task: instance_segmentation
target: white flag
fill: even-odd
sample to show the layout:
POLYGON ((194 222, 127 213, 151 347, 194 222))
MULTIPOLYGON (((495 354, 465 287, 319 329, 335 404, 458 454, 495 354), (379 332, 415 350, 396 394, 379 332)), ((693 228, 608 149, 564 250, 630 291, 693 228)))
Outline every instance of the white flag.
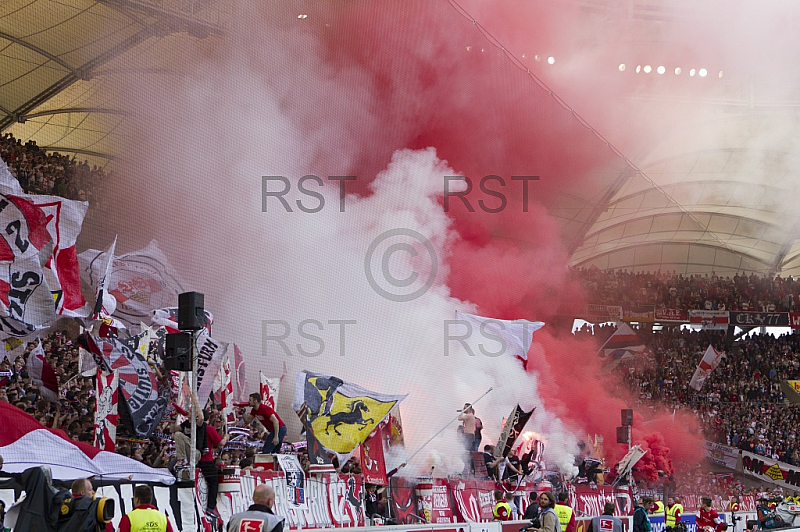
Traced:
POLYGON ((456 326, 449 329, 451 335, 449 339, 462 339, 466 340, 472 354, 476 352, 489 356, 497 356, 503 354, 510 354, 527 362, 527 354, 532 342, 534 332, 543 327, 545 323, 540 321, 514 320, 503 320, 483 317, 456 311, 456 324, 468 326, 466 336, 456 334, 456 326))

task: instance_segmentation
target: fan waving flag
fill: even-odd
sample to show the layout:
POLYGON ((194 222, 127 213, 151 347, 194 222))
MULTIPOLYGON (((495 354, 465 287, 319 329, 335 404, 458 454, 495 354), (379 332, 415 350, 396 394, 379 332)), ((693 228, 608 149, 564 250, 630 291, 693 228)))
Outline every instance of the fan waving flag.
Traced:
POLYGON ((269 378, 264 375, 263 372, 259 371, 260 383, 260 387, 259 391, 262 399, 262 403, 268 405, 274 409, 277 407, 278 396, 280 388, 280 378, 269 378))
MULTIPOLYGON (((526 363, 528 354, 533 338, 533 333, 544 326, 545 322, 521 320, 503 320, 478 316, 456 311, 456 324, 468 326, 466 336, 452 336, 451 339, 467 342, 468 350, 472 355, 477 352, 489 356, 507 353, 516 357, 526 363)), ((453 334, 457 333, 454 327, 453 334)))
POLYGON ((715 350, 713 346, 709 345, 702 358, 689 384, 695 390, 699 391, 707 378, 719 364, 721 360, 725 355, 715 350))
POLYGON ((496 457, 507 456, 511 451, 518 437, 522 432, 525 426, 534 412, 535 408, 528 412, 524 412, 520 406, 516 405, 509 416, 506 420, 499 439, 494 451, 496 457))
MULTIPOLYGON (((184 290, 182 282, 154 239, 143 249, 114 257, 108 290, 117 300, 117 306, 114 316, 129 326, 137 325, 151 315, 153 310, 166 307, 173 304, 184 290)), ((78 256, 84 277, 95 292, 104 273, 104 252, 96 250, 87 250, 78 256)))
POLYGON ((296 412, 304 411, 307 421, 320 445, 325 449, 336 454, 340 464, 344 464, 358 447, 364 442, 378 425, 407 395, 387 395, 374 392, 332 376, 303 371, 297 375, 294 398, 292 406, 296 412))
POLYGON ((626 322, 617 322, 617 329, 605 343, 598 353, 600 357, 608 361, 620 361, 648 351, 642 340, 626 322))

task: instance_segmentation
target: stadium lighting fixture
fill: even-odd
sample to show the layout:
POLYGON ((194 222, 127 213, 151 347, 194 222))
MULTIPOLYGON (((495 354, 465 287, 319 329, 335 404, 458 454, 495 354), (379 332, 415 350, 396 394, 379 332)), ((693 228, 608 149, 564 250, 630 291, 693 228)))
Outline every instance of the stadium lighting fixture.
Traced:
POLYGON ((680 67, 676 67, 675 70, 675 75, 680 75, 682 71, 680 67))
POLYGON ((705 68, 701 68, 698 73, 700 77, 706 77, 707 75, 707 71, 705 68))
POLYGON ((553 65, 555 62, 555 58, 553 56, 549 56, 547 60, 548 64, 553 65))
POLYGON ((621 63, 618 68, 620 72, 624 72, 626 68, 626 65, 623 63, 621 63))
POLYGON ((662 65, 657 68, 657 73, 661 75, 663 75, 664 74, 666 70, 664 66, 662 65))
POLYGON ((301 19, 305 19, 309 16, 306 14, 301 14, 296 18, 301 19))
POLYGON ((643 69, 645 73, 650 73, 652 69, 650 65, 645 65, 643 69))
POLYGON ((718 75, 719 79, 722 79, 723 77, 723 72, 724 71, 720 70, 718 75))
POLYGON ((641 72, 641 65, 637 65, 635 72, 637 73, 637 74, 641 72))
POLYGON ((692 77, 696 76, 695 75, 696 71, 695 69, 691 69, 689 72, 689 76, 692 77))

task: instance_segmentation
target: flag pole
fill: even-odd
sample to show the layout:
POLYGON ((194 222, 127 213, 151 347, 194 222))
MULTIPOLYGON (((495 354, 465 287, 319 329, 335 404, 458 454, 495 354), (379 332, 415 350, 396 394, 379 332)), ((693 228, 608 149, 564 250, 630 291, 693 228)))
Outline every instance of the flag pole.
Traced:
POLYGON ((448 427, 452 423, 457 420, 460 415, 467 409, 471 407, 492 391, 494 387, 490 387, 487 391, 483 393, 480 397, 473 401, 464 409, 460 410, 456 417, 449 421, 437 432, 406 460, 404 465, 408 463, 424 448, 448 427))

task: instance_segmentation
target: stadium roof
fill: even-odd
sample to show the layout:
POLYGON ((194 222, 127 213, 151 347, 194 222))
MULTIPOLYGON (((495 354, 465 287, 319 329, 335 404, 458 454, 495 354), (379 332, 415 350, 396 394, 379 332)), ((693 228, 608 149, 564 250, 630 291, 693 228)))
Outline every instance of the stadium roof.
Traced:
MULTIPOLYGON (((622 154, 618 179, 564 195, 548 208, 560 221, 575 266, 727 274, 742 272, 800 274, 800 218, 792 200, 797 196, 800 156, 797 111, 800 106, 800 84, 787 90, 784 82, 779 93, 754 85, 752 76, 731 76, 710 92, 679 103, 703 119, 649 139, 632 154, 627 146, 616 146, 622 154), (752 142, 767 131, 773 133, 773 142, 752 142)), ((33 139, 46 150, 72 154, 103 166, 113 159, 124 135, 126 117, 118 105, 115 78, 147 72, 169 74, 179 67, 180 50, 222 30, 220 0, 5 0, 0 8, 0 129, 24 140, 33 139)), ((665 2, 585 0, 575 3, 591 16, 623 19, 646 29, 636 35, 647 34, 647 25, 696 16, 696 10, 731 9, 722 2, 665 2)), ((662 104, 656 96, 650 101, 639 92, 616 103, 637 108, 642 116, 662 104)), ((798 17, 787 17, 795 36, 798 17)), ((606 138, 615 139, 615 130, 603 131, 606 138)))

